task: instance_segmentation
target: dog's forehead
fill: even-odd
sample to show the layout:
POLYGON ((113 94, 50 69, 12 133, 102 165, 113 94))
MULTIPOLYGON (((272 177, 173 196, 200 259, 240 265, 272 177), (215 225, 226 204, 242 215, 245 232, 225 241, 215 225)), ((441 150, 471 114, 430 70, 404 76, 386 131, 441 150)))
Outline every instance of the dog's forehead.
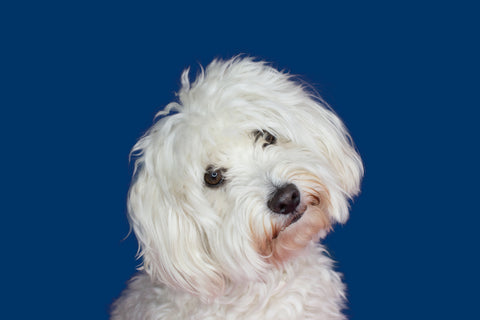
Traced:
POLYGON ((247 112, 226 106, 219 109, 201 112, 186 112, 181 130, 187 130, 193 134, 198 135, 207 140, 213 140, 217 143, 221 143, 224 141, 230 141, 233 139, 237 139, 252 131, 260 125, 256 124, 260 121, 256 115, 252 115, 247 112))
POLYGON ((252 140, 251 134, 253 130, 251 126, 239 127, 232 124, 225 123, 217 127, 212 128, 206 132, 207 135, 203 141, 205 142, 208 141, 212 148, 220 149, 225 150, 230 149, 233 147, 237 147, 242 146, 252 140))

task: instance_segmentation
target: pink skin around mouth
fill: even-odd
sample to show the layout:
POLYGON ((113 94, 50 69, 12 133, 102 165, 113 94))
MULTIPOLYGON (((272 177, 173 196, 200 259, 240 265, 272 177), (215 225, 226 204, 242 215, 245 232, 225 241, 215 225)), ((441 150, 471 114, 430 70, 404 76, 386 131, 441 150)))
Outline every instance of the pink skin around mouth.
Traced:
POLYGON ((307 206, 302 204, 300 204, 298 208, 295 210, 294 214, 288 224, 287 224, 288 226, 296 222, 302 217, 305 212, 307 208, 307 206))
MULTIPOLYGON (((291 217, 280 231, 281 232, 295 223, 300 220, 303 216, 308 207, 304 204, 300 204, 291 217)), ((279 236, 278 235, 278 234, 273 237, 274 239, 279 236)))

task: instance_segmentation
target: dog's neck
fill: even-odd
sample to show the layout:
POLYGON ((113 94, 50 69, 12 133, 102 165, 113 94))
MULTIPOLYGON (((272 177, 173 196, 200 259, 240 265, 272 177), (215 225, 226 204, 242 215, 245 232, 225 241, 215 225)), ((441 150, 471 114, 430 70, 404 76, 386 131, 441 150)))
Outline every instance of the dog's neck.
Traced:
POLYGON ((210 301, 211 303, 230 304, 244 297, 249 300, 256 296, 260 301, 265 297, 268 301, 268 296, 279 295, 288 291, 289 287, 297 285, 297 282, 308 282, 311 277, 312 272, 317 272, 318 270, 331 268, 331 260, 323 255, 325 251, 321 245, 312 243, 302 253, 278 266, 274 266, 256 279, 244 279, 244 281, 228 282, 225 290, 223 294, 210 301))

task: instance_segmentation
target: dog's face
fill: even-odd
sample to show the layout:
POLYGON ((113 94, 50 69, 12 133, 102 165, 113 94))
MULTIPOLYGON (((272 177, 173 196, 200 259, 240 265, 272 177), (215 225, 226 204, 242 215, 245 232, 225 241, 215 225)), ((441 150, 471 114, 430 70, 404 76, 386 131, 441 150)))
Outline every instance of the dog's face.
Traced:
POLYGON ((288 76, 262 63, 246 59, 234 59, 226 62, 215 61, 190 85, 187 72, 182 78, 182 88, 179 94, 180 103, 170 104, 163 116, 135 146, 137 171, 129 193, 129 212, 130 220, 139 242, 145 270, 153 278, 174 287, 207 297, 218 295, 231 283, 239 283, 254 279, 260 279, 270 270, 301 254, 303 250, 328 231, 334 222, 345 222, 348 217, 348 199, 358 193, 363 169, 362 164, 341 121, 319 100, 314 98, 288 76), (177 112, 167 115, 172 108, 177 112))

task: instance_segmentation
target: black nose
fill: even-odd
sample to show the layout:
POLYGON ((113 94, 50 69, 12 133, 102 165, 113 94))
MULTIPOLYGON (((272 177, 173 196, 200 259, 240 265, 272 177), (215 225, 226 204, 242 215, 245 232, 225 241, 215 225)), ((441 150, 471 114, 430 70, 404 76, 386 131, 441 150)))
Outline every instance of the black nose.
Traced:
POLYGON ((287 184, 277 189, 268 202, 267 205, 273 212, 281 214, 289 214, 294 213, 296 209, 300 202, 300 192, 294 184, 287 184))

